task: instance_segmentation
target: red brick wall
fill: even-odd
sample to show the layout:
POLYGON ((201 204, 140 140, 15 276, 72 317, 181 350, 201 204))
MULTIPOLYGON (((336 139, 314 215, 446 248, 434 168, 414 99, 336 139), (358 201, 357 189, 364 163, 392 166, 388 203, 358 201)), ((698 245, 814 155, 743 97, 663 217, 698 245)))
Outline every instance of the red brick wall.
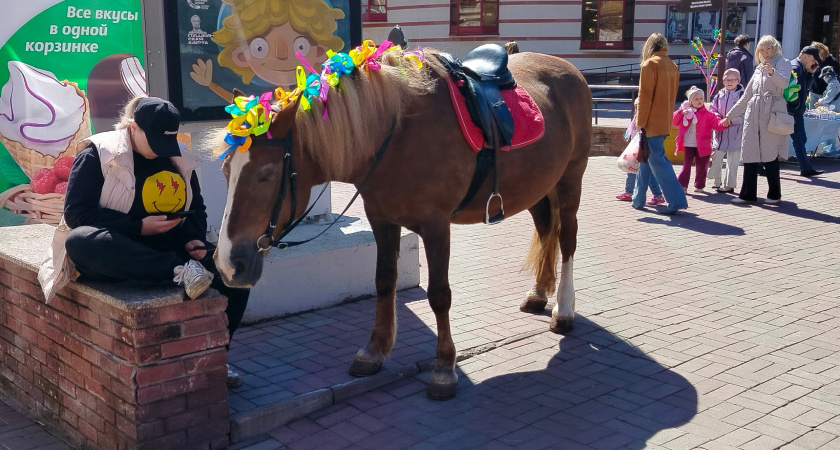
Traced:
POLYGON ((168 305, 135 307, 119 302, 115 306, 71 286, 64 289, 46 306, 34 272, 0 257, 0 389, 4 395, 15 400, 46 424, 58 430, 72 443, 93 449, 214 449, 227 447, 229 427, 225 365, 227 358, 226 299, 213 290, 196 300, 168 305))
POLYGON ((599 125, 593 125, 593 131, 592 136, 590 156, 613 156, 618 157, 623 151, 627 144, 623 136, 627 128, 622 128, 599 125))

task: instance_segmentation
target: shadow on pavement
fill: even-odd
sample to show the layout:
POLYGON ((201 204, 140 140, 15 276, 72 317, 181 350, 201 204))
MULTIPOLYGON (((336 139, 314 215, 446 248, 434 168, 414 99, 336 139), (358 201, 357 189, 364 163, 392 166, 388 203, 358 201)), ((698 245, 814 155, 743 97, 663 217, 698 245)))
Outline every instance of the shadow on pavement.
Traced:
POLYGON ((775 212, 792 216, 802 218, 829 223, 840 223, 840 218, 823 213, 807 209, 800 209, 796 203, 782 200, 782 203, 777 206, 763 205, 757 205, 768 209, 772 209, 775 212))
POLYGON ((682 211, 678 214, 669 216, 643 217, 637 221, 653 224, 660 224, 673 227, 678 227, 700 233, 719 236, 730 235, 736 236, 745 234, 744 229, 740 227, 701 218, 696 214, 685 211, 682 211))
MULTIPOLYGON (((394 423, 394 427, 417 437, 427 436, 423 444, 435 444, 450 448, 479 447, 493 443, 520 448, 604 449, 615 448, 644 448, 648 439, 662 430, 685 424, 698 412, 698 392, 685 378, 654 361, 641 350, 593 322, 577 315, 573 332, 561 338, 552 357, 548 346, 530 353, 523 349, 536 348, 535 342, 544 343, 557 337, 550 334, 540 335, 476 356, 477 362, 462 361, 466 375, 459 370, 458 394, 455 399, 443 402, 431 401, 424 396, 425 384, 403 399, 409 409, 401 412, 412 418, 394 423), (481 371, 491 371, 515 364, 519 360, 528 368, 544 364, 543 369, 526 371, 513 368, 506 374, 484 378, 481 371), (494 363, 485 369, 474 370, 472 365, 478 362, 494 363)), ((428 372, 423 372, 416 377, 428 382, 428 372)))

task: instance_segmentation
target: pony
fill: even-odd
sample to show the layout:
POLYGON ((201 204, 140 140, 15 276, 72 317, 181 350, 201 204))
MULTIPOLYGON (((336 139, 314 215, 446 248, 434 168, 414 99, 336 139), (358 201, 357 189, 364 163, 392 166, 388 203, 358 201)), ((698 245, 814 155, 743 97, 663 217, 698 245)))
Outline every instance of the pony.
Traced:
MULTIPOLYGON (((304 215, 311 187, 329 180, 354 184, 359 190, 377 247, 375 276, 376 302, 375 319, 369 342, 359 350, 348 372, 355 376, 367 376, 378 372, 396 342, 396 279, 401 226, 418 234, 424 243, 428 266, 428 301, 436 317, 437 334, 436 361, 426 395, 433 399, 447 399, 455 396, 457 376, 455 372, 456 350, 450 331, 449 311, 452 299, 449 280, 450 224, 483 223, 494 180, 491 173, 471 202, 452 216, 467 192, 477 164, 476 156, 461 133, 446 82, 448 75, 435 50, 424 48, 425 62, 419 65, 397 52, 383 53, 378 70, 357 68, 330 89, 326 104, 316 97, 305 109, 299 99, 274 109, 266 135, 254 136, 247 151, 228 150, 221 167, 229 187, 214 260, 226 285, 249 288, 259 280, 268 244, 282 234, 273 226, 304 215), (277 143, 283 135, 286 154, 277 143)), ((541 314, 556 288, 557 296, 551 315, 550 330, 562 334, 572 329, 574 317, 573 259, 577 241, 577 219, 583 174, 587 165, 591 136, 591 93, 581 73, 565 59, 528 52, 511 55, 508 66, 518 84, 529 93, 545 118, 544 137, 524 147, 498 153, 498 186, 508 215, 528 210, 534 220, 535 234, 526 263, 535 271, 535 284, 526 294, 519 310, 541 314), (558 246, 562 256, 559 285, 557 279, 558 246)))

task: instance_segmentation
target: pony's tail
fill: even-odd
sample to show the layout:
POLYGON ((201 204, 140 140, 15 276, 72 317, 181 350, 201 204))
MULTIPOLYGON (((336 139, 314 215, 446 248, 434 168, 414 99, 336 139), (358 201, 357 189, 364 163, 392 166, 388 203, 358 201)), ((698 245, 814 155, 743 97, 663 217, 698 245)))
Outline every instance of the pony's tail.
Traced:
POLYGON ((560 214, 559 199, 557 191, 554 187, 546 196, 549 204, 549 212, 550 222, 548 225, 548 232, 542 237, 535 231, 525 265, 527 267, 535 273, 535 277, 538 283, 546 279, 547 283, 545 290, 547 295, 552 295, 556 287, 556 265, 558 258, 560 227, 560 214))

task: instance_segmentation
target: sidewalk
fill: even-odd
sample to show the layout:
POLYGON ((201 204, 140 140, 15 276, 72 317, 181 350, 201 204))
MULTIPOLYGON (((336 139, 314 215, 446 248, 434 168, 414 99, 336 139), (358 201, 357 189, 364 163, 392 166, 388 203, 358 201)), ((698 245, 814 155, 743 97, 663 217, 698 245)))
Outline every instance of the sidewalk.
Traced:
MULTIPOLYGON (((575 269, 578 314, 573 332, 565 337, 548 332, 549 313, 530 315, 517 308, 534 279, 521 269, 534 230, 528 213, 519 214, 496 226, 453 226, 450 277, 453 295, 451 315, 453 339, 460 355, 458 396, 443 403, 425 399, 428 365, 435 353, 435 324, 423 287, 427 286, 425 260, 421 251, 421 286, 397 293, 398 331, 396 348, 380 374, 359 380, 346 373, 356 351, 368 341, 376 301, 371 298, 239 329, 231 345, 230 361, 244 375, 245 385, 229 393, 236 448, 264 449, 359 448, 518 448, 606 449, 619 448, 794 449, 840 448, 840 310, 837 293, 840 289, 840 161, 820 159, 814 165, 828 173, 815 179, 799 178, 796 165, 782 164, 782 205, 738 207, 729 204, 730 195, 711 193, 689 196, 689 209, 679 216, 661 216, 648 207, 644 213, 614 199, 624 186, 624 174, 616 170, 613 157, 591 158, 584 180, 575 269)), ((333 189, 333 205, 340 211, 353 192, 344 184, 333 189)), ((347 214, 358 217, 363 207, 360 202, 347 214)), ((759 179, 759 194, 765 190, 765 180, 759 179)))

